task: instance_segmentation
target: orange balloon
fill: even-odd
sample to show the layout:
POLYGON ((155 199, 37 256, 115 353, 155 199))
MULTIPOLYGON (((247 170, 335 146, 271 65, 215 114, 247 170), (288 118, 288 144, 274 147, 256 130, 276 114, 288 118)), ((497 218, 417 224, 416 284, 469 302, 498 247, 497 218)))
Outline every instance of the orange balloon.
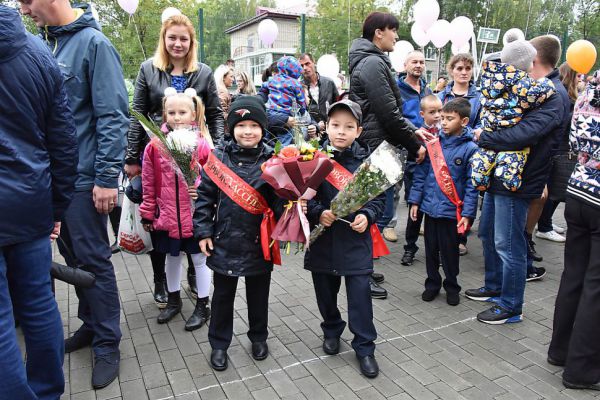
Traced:
POLYGON ((586 40, 577 40, 568 47, 566 54, 566 59, 569 66, 574 70, 580 73, 587 74, 592 68, 596 61, 597 54, 595 46, 590 42, 586 40))

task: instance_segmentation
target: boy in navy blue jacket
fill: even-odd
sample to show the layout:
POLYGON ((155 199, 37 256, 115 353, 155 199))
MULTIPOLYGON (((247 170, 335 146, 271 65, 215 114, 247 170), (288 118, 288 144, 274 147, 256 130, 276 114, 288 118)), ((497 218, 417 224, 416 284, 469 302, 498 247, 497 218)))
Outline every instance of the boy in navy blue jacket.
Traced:
MULTIPOLYGON (((305 256, 305 269, 312 272, 318 306, 323 319, 321 324, 324 334, 323 351, 331 355, 339 353, 339 340, 346 324, 342 319, 337 304, 337 297, 341 283, 341 277, 344 276, 348 303, 349 328, 354 335, 352 345, 360 364, 361 373, 372 379, 378 375, 379 370, 374 354, 377 333, 374 325, 371 295, 369 280, 373 269, 373 245, 369 227, 382 215, 385 205, 385 194, 381 195, 366 204, 356 213, 341 217, 352 223, 337 220, 330 208, 331 201, 339 191, 326 180, 317 190, 317 195, 308 204, 307 216, 312 226, 320 223, 327 227, 323 234, 311 245, 305 256)), ((328 112, 327 130, 328 138, 324 145, 333 147, 334 160, 351 173, 355 171, 370 154, 368 147, 356 141, 362 130, 361 123, 362 113, 359 105, 349 100, 342 100, 332 105, 328 112)))
POLYGON ((467 100, 459 98, 446 103, 442 110, 442 131, 439 136, 442 152, 458 195, 463 202, 463 206, 460 221, 457 221, 456 207, 441 189, 436 179, 429 154, 424 163, 417 166, 409 199, 411 219, 416 220, 419 208, 425 215, 425 243, 427 278, 425 282, 425 290, 422 294, 423 301, 431 301, 438 295, 442 285, 442 279, 439 272, 440 260, 446 277, 443 282, 448 304, 454 306, 459 304, 459 293, 461 288, 457 281, 459 270, 459 242, 458 227, 467 228, 475 218, 477 206, 477 190, 472 186, 470 175, 471 174, 469 160, 478 148, 474 142, 471 130, 468 126, 470 111, 470 105, 467 100))

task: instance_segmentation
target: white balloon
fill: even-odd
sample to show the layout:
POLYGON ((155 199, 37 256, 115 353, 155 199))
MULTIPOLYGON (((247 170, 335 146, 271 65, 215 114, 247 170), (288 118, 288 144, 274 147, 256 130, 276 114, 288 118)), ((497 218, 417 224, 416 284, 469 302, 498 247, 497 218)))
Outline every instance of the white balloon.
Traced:
POLYGON ((118 3, 121 8, 129 14, 132 15, 134 14, 139 4, 139 0, 117 0, 118 3))
POLYGON ((431 41, 435 47, 439 48, 443 47, 447 44, 450 39, 450 23, 445 20, 437 20, 431 27, 427 32, 429 36, 431 41))
POLYGON ((469 53, 470 49, 470 45, 467 41, 462 47, 460 47, 453 43, 451 46, 451 50, 453 55, 455 55, 461 53, 469 53))
POLYGON ((259 38, 264 45, 268 46, 274 43, 278 35, 278 27, 276 23, 271 19, 265 19, 259 23, 258 28, 258 34, 259 38))
POLYGON ((438 18, 440 13, 440 8, 437 0, 419 0, 413 7, 413 16, 416 23, 417 23, 426 31, 433 25, 438 18))
POLYGON ((506 46, 509 42, 517 40, 525 40, 525 36, 522 30, 518 28, 512 28, 508 30, 507 30, 503 36, 503 45, 506 46))
POLYGON ((450 30, 451 39, 452 43, 459 47, 463 46, 466 43, 471 39, 474 27, 472 21, 467 17, 463 16, 459 16, 452 21, 450 25, 451 29, 450 30))
POLYGON ((411 36, 413 40, 417 45, 421 47, 425 47, 429 42, 430 41, 429 37, 427 33, 419 24, 415 22, 413 24, 411 28, 411 36))
POLYGON ((394 51, 389 54, 390 59, 393 69, 397 71, 403 70, 404 66, 404 62, 408 54, 409 53, 414 50, 413 46, 410 42, 402 40, 396 43, 394 47, 394 51))
POLYGON ((335 55, 329 54, 325 54, 318 59, 317 64, 317 72, 321 75, 329 78, 334 80, 337 77, 340 70, 340 65, 335 55))
POLYGON ((169 18, 175 15, 180 15, 182 14, 180 10, 174 7, 168 7, 162 12, 161 19, 161 23, 163 23, 169 18))

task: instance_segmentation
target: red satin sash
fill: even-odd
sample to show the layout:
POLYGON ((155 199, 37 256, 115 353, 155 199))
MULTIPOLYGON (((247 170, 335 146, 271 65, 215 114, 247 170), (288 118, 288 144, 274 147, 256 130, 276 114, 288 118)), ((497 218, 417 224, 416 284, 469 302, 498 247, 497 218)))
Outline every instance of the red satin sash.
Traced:
MULTIPOLYGON (((441 190, 446 196, 456 207, 456 213, 457 223, 462 219, 462 210, 463 202, 460 198, 457 191, 445 159, 438 137, 426 142, 427 151, 431 161, 432 167, 437 183, 441 190)), ((470 228, 464 229, 462 224, 458 231, 460 235, 467 232, 470 228)))
MULTIPOLYGON (((332 160, 333 165, 333 169, 326 179, 331 185, 335 187, 338 191, 343 189, 353 177, 353 174, 336 161, 332 160)), ((385 255, 389 255, 390 251, 384 241, 376 224, 371 224, 370 231, 373 243, 373 258, 377 258, 385 255)))
POLYGON ((260 232, 261 246, 265 260, 274 262, 274 264, 281 265, 281 258, 279 244, 276 240, 272 246, 270 246, 271 234, 275 228, 276 223, 274 214, 267 202, 261 194, 238 176, 211 152, 203 169, 211 179, 225 194, 246 211, 255 215, 263 215, 260 232))

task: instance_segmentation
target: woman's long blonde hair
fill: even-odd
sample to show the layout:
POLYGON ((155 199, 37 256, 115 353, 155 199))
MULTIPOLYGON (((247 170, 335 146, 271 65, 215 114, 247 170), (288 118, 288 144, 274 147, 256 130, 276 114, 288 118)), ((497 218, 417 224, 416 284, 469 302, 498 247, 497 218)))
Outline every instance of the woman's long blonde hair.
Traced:
POLYGON ((240 92, 240 93, 248 95, 256 95, 256 89, 252 80, 246 72, 240 72, 236 75, 238 75, 244 83, 244 88, 240 92))
POLYGON ((219 65, 216 69, 214 73, 214 77, 217 88, 219 92, 227 92, 228 90, 224 83, 224 78, 228 73, 232 73, 233 75, 233 68, 230 67, 225 65, 219 65))
POLYGON ((194 26, 188 17, 184 15, 174 15, 164 21, 161 27, 158 45, 153 60, 153 65, 161 71, 166 71, 171 64, 169 55, 167 51, 165 41, 166 31, 173 26, 184 26, 187 28, 190 39, 190 45, 189 50, 185 58, 185 63, 184 72, 188 73, 195 72, 198 68, 198 58, 197 60, 198 44, 194 26))

